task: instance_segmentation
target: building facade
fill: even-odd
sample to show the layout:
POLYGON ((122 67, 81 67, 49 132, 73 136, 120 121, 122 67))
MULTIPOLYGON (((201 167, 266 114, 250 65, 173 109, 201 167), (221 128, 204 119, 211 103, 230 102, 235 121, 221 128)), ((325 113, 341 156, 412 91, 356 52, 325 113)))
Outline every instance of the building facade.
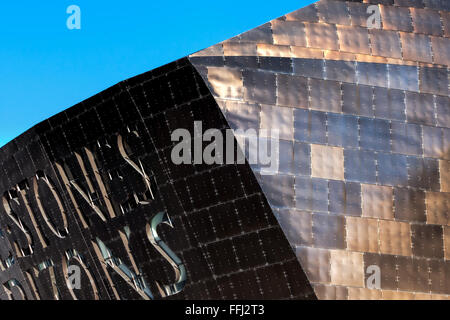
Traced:
POLYGON ((32 128, 0 150, 0 298, 63 299, 448 299, 450 292, 450 104, 449 100, 450 2, 442 0, 381 0, 347 1, 323 0, 170 64, 122 82, 32 128), (241 140, 240 132, 277 131, 277 137, 257 136, 256 140, 276 144, 276 166, 269 168, 251 160, 252 149, 248 135, 241 140), (203 134, 210 129, 229 137, 229 127, 235 131, 228 140, 217 142, 214 157, 231 158, 231 162, 210 164, 195 160, 197 142, 206 153, 209 143, 203 134), (193 161, 176 164, 173 157, 177 144, 172 135, 178 130, 189 133, 193 161), (78 269, 81 276, 80 287, 74 286, 72 280, 78 269), (240 149, 246 161, 238 161, 240 149))

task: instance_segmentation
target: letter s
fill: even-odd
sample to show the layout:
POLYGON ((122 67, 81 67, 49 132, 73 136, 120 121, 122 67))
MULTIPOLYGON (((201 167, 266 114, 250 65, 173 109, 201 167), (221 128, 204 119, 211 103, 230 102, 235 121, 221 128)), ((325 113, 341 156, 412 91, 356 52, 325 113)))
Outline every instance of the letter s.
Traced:
POLYGON ((146 225, 146 231, 148 239, 158 252, 170 263, 173 268, 175 272, 176 278, 176 282, 170 285, 165 285, 162 287, 157 281, 156 283, 160 292, 160 294, 164 297, 170 296, 179 293, 184 288, 186 281, 186 270, 184 265, 177 255, 170 249, 158 235, 157 228, 159 224, 164 223, 168 225, 173 228, 171 220, 166 212, 160 212, 153 217, 151 223, 146 225))
POLYGON ((71 15, 67 18, 66 25, 69 30, 77 29, 81 29, 81 11, 79 6, 75 5, 71 5, 66 9, 66 13, 71 15))

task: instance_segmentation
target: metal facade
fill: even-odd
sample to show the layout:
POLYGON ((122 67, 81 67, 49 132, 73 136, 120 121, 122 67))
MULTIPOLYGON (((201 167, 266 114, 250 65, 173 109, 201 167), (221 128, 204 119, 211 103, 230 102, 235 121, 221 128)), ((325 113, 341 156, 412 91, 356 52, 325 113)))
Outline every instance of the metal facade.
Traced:
POLYGON ((450 292, 450 129, 449 77, 450 47, 450 2, 445 0, 387 0, 333 1, 322 0, 190 56, 191 60, 208 84, 231 127, 235 129, 259 128, 280 130, 280 167, 274 176, 258 175, 259 166, 253 167, 266 196, 320 299, 447 299, 450 292), (367 288, 368 266, 379 266, 381 273, 381 286, 379 290, 367 288), (368 21, 374 9, 380 13, 380 28, 373 27, 368 21))

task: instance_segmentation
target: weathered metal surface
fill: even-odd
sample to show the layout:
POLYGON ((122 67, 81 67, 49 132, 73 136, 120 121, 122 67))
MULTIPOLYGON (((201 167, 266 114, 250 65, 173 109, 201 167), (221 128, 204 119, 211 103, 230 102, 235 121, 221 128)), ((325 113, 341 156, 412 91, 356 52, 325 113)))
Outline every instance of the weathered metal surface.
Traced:
MULTIPOLYGON (((238 37, 246 42, 235 42, 234 52, 239 52, 238 45, 258 49, 250 61, 251 51, 245 50, 245 57, 234 56, 234 65, 227 62, 228 54, 207 54, 203 50, 190 56, 192 63, 200 70, 209 70, 201 74, 222 104, 234 103, 224 114, 234 129, 245 129, 246 125, 235 120, 238 114, 246 114, 253 119, 252 127, 276 128, 282 131, 280 147, 283 152, 276 176, 260 175, 257 165, 253 168, 268 199, 310 280, 319 299, 433 299, 448 298, 450 294, 449 228, 450 224, 450 101, 449 96, 450 2, 443 0, 397 0, 331 1, 324 0, 279 18, 254 30, 264 30, 264 41, 243 34, 238 37), (368 266, 379 266, 381 273, 381 288, 368 288, 368 266), (368 8, 371 4, 380 10, 380 28, 368 29, 368 8), (210 70, 225 76, 232 72, 239 81, 217 82, 217 77, 210 77, 210 70), (205 61, 204 56, 223 57, 224 64, 217 68, 205 61), (227 93, 244 91, 245 95, 223 95, 225 87, 227 93)), ((226 42, 214 47, 227 47, 226 42)), ((249 31, 252 35, 263 31, 249 31)))

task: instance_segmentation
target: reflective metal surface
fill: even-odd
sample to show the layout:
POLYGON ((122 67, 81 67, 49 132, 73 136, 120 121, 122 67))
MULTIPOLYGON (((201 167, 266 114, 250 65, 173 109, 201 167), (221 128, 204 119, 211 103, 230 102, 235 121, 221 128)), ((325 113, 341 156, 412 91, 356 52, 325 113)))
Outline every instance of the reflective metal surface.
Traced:
POLYGON ((343 1, 322 0, 314 4, 274 20, 260 27, 192 55, 190 59, 210 87, 226 118, 234 129, 259 128, 275 128, 280 130, 280 166, 276 176, 258 175, 259 167, 253 168, 267 197, 313 286, 318 297, 324 299, 448 299, 450 294, 450 215, 450 102, 449 98, 450 2, 446 0, 377 0, 343 1), (374 4, 380 14, 380 28, 368 28, 368 8, 374 4), (380 267, 380 288, 370 287, 370 266, 380 267))

